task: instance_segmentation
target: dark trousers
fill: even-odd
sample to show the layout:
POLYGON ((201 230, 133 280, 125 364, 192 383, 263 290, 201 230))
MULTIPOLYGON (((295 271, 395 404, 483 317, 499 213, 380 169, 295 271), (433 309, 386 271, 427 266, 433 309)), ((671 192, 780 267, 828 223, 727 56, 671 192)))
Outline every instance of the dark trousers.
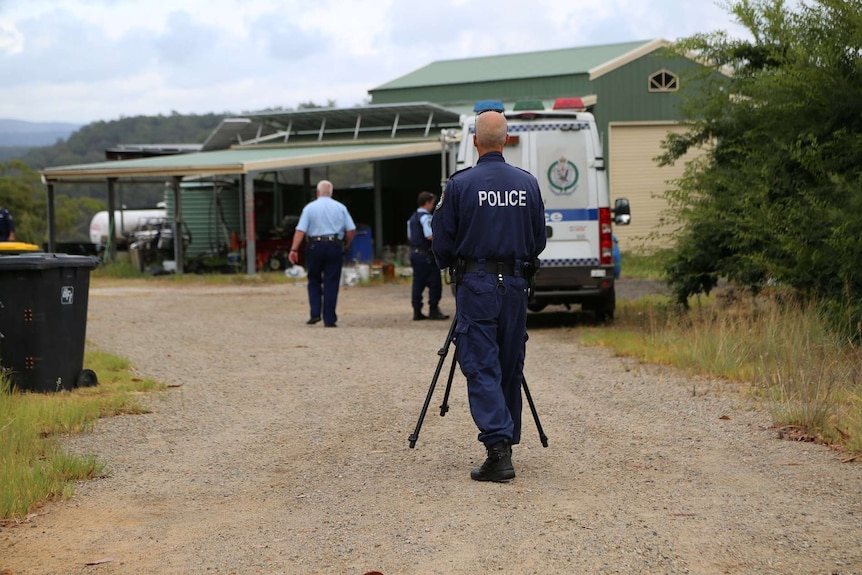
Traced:
POLYGON ((410 258, 413 271, 412 290, 412 305, 414 310, 421 310, 423 305, 423 293, 426 287, 429 289, 429 306, 434 307, 438 305, 442 294, 442 283, 440 270, 434 261, 433 256, 420 253, 412 253, 410 258))
POLYGON ((527 281, 520 277, 504 276, 502 284, 498 286, 496 274, 468 273, 457 287, 456 296, 457 327, 454 337, 458 362, 467 380, 468 396, 471 414, 479 431, 478 439, 486 446, 491 446, 506 438, 512 445, 520 443, 522 402, 521 386, 527 337, 526 326, 528 287, 527 281))
POLYGON ((337 321, 336 308, 338 294, 341 278, 343 259, 342 243, 336 242, 312 242, 308 244, 305 256, 308 276, 307 286, 311 317, 322 316, 325 325, 335 325, 337 321))

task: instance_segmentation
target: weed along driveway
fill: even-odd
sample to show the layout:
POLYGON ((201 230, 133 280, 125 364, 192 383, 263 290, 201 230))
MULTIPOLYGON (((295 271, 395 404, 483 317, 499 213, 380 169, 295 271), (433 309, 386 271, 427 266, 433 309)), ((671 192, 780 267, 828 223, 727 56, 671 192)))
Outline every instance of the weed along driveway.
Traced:
MULTIPOLYGON (((0 572, 15 574, 364 574, 375 570, 386 575, 508 573, 657 573, 862 574, 862 464, 842 462, 842 454, 814 444, 778 440, 769 417, 726 383, 689 378, 666 368, 647 366, 577 343, 583 330, 603 328, 544 319, 531 322, 525 375, 550 446, 543 448, 525 403, 523 443, 513 450, 517 479, 504 485, 471 482, 469 470, 485 459, 467 408, 463 378, 456 373, 446 417, 439 417, 448 359, 414 449, 407 447, 435 369, 449 322, 412 322, 409 284, 345 287, 339 298, 339 329, 308 326, 304 284, 218 285, 147 281, 92 286, 86 337, 92 346, 128 358, 140 372, 171 386, 143 397, 150 414, 101 419, 93 432, 65 441, 71 451, 96 455, 108 465, 106 477, 79 484, 72 499, 46 504, 18 525, 4 525, 0 534, 0 572)), ((450 293, 440 302, 444 312, 455 311, 450 293)))

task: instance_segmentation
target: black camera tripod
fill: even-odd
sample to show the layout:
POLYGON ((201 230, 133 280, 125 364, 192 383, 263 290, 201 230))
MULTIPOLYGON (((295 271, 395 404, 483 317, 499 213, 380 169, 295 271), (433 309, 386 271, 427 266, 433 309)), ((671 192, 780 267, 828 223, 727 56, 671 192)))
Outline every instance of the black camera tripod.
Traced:
MULTIPOLYGON (((457 312, 453 317, 444 345, 437 351, 439 359, 422 409, 414 431, 409 437, 409 447, 414 449, 424 419, 426 415, 437 382, 453 339, 457 323, 457 312)), ((535 406, 525 378, 522 378, 522 387, 535 421, 541 442, 544 448, 548 446, 548 440, 543 431, 535 406)), ((457 361, 454 357, 450 367, 447 384, 440 410, 440 416, 444 417, 449 408, 448 402, 457 361)))

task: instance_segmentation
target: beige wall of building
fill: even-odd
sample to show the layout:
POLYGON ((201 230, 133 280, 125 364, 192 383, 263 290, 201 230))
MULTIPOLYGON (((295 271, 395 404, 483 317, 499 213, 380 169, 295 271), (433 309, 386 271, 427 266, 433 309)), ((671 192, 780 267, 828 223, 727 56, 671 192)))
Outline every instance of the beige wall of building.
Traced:
POLYGON ((671 182, 683 175, 686 163, 701 154, 693 151, 672 166, 659 166, 654 159, 663 153, 661 144, 669 132, 683 132, 686 128, 678 123, 660 122, 633 122, 629 123, 610 123, 609 128, 609 159, 611 204, 617 197, 629 198, 632 214, 631 224, 627 226, 615 226, 614 230, 623 251, 648 251, 671 246, 672 240, 667 236, 675 229, 673 215, 667 212, 667 203, 663 196, 665 191, 675 185, 671 182))

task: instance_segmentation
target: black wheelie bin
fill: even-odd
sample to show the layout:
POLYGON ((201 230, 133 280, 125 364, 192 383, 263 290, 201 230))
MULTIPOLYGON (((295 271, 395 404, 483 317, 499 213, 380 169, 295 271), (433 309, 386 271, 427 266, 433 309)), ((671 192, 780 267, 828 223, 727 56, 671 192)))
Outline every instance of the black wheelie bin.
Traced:
POLYGON ((99 264, 96 257, 48 253, 30 253, 17 255, 0 256, 0 367, 9 377, 13 386, 18 389, 39 392, 53 392, 97 384, 96 374, 91 370, 83 369, 90 273, 99 264))

